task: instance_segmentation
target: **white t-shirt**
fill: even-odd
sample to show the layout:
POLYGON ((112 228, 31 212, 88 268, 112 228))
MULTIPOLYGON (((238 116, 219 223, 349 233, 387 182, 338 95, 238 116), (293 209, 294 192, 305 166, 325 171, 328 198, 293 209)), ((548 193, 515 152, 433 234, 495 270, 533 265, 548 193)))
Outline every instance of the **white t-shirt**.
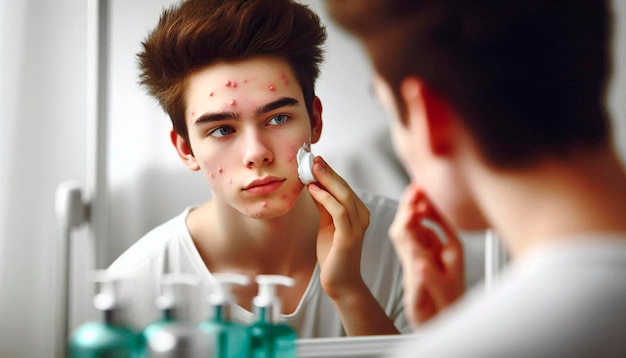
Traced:
MULTIPOLYGON (((184 221, 192 208, 187 208, 184 212, 149 232, 126 251, 109 267, 109 272, 127 276, 132 275, 133 279, 123 282, 119 285, 120 297, 127 307, 123 312, 123 320, 140 329, 157 320, 161 316, 154 304, 155 298, 160 291, 160 284, 162 275, 168 272, 194 274, 201 282, 192 292, 185 314, 190 320, 198 322, 207 318, 209 314, 207 298, 214 280, 194 244, 184 221)), ((411 328, 404 315, 402 297, 403 293, 401 266, 389 239, 387 232, 395 214, 397 205, 395 201, 380 196, 358 193, 370 211, 370 224, 365 234, 362 253, 362 277, 381 306, 401 332, 410 332, 411 328)), ((333 304, 321 287, 319 279, 319 266, 316 266, 307 288, 296 309, 292 314, 282 316, 285 322, 294 328, 300 338, 337 337, 346 336, 339 316, 333 304)), ((237 305, 232 314, 235 321, 247 324, 253 322, 254 317, 251 312, 237 305)))
POLYGON ((626 357, 626 234, 613 235, 597 235, 593 239, 580 240, 574 239, 543 246, 507 268, 487 295, 480 287, 413 336, 408 336, 406 343, 400 344, 394 355, 398 357, 626 357))

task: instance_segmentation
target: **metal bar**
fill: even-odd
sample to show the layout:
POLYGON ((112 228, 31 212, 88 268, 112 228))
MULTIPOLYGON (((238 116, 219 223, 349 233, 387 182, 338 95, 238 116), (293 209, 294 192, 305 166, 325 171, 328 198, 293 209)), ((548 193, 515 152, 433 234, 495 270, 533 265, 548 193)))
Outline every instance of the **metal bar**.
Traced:
POLYGON ((506 263, 507 257, 504 247, 493 229, 489 229, 486 233, 485 240, 485 273, 484 277, 485 289, 488 292, 492 287, 495 280, 506 263))
POLYGON ((107 105, 107 85, 108 65, 107 58, 108 42, 109 0, 89 0, 88 5, 88 43, 87 48, 88 54, 87 83, 88 87, 87 112, 87 156, 86 193, 91 204, 89 233, 94 249, 95 269, 103 269, 106 265, 106 246, 108 234, 108 196, 107 192, 108 180, 107 140, 108 136, 107 105))
POLYGON ((60 184, 56 191, 55 204, 55 208, 59 232, 58 232, 56 257, 59 268, 57 275, 57 304, 56 319, 57 325, 55 341, 55 357, 62 358, 67 357, 66 344, 70 329, 69 325, 70 305, 70 301, 69 296, 71 284, 71 272, 72 232, 74 228, 78 227, 84 223, 86 219, 87 206, 83 203, 82 196, 82 191, 77 183, 69 181, 60 184))

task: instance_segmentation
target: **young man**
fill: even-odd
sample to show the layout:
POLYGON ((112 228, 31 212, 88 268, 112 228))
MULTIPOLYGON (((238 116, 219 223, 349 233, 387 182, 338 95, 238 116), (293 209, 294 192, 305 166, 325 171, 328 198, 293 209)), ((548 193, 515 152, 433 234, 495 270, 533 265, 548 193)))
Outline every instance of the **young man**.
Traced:
POLYGON ((109 271, 122 276, 132 274, 131 284, 122 285, 122 296, 129 301, 128 315, 133 324, 141 328, 159 318, 154 303, 163 275, 170 272, 193 274, 200 280, 198 292, 188 304, 192 320, 199 321, 208 318, 207 296, 215 282, 212 274, 226 272, 247 275, 253 283, 234 290, 238 304, 232 318, 243 323, 252 323, 251 301, 258 291, 254 278, 258 274, 287 275, 295 280, 295 287, 278 289, 284 319, 304 338, 397 333, 408 330, 402 303, 401 266, 386 235, 396 209, 392 201, 367 195, 359 197, 319 156, 314 160, 313 173, 318 182, 305 186, 298 178, 296 154, 300 147, 319 141, 322 129, 322 105, 314 90, 326 34, 317 16, 305 6, 289 0, 188 0, 164 10, 157 26, 143 43, 143 51, 138 55, 142 82, 172 119, 171 140, 182 161, 189 169, 204 173, 213 197, 201 206, 187 208, 183 213, 145 235, 111 265, 109 271))
POLYGON ((447 302, 448 298, 438 290, 429 291, 429 284, 439 277, 448 280, 447 267, 455 261, 446 246, 428 247, 422 240, 422 218, 437 219, 440 211, 455 229, 494 228, 502 238, 513 260, 489 295, 470 294, 424 326, 423 335, 411 338, 398 354, 403 357, 549 357, 626 356, 626 171, 614 148, 605 107, 606 84, 610 66, 610 15, 605 1, 490 1, 328 0, 327 5, 332 18, 359 38, 374 64, 376 93, 392 116, 392 134, 396 150, 413 181, 405 193, 389 233, 404 265, 406 305, 413 317, 424 292, 430 292, 435 301, 447 302))

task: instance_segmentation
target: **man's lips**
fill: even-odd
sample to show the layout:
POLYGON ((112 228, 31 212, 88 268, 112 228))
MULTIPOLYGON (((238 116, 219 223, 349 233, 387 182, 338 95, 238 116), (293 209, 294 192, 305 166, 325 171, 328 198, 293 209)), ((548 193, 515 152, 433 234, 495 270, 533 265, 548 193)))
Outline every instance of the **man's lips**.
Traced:
POLYGON ((249 193, 258 194, 265 194, 273 191, 277 189, 282 185, 285 180, 280 178, 274 177, 269 177, 265 178, 259 179, 253 181, 244 187, 243 190, 249 193))

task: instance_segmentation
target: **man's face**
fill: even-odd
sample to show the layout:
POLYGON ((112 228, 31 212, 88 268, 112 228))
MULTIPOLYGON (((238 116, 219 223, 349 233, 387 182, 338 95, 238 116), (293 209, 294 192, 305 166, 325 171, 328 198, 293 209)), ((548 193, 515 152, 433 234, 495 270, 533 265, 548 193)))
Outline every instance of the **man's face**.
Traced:
MULTIPOLYGON (((401 119, 390 87, 381 77, 374 75, 374 83, 377 95, 391 117, 391 129, 394 147, 396 153, 411 177, 411 181, 419 185, 436 205, 457 228, 468 230, 482 230, 488 227, 488 223, 476 203, 472 192, 469 188, 466 168, 477 161, 469 161, 460 155, 462 145, 456 142, 456 151, 450 150, 444 154, 435 152, 431 145, 431 138, 434 128, 428 128, 425 108, 417 95, 403 94, 410 97, 412 102, 407 105, 407 113, 404 123, 401 119)), ((459 124, 455 122, 444 129, 450 131, 455 127, 454 132, 449 132, 444 135, 449 136, 466 141, 467 135, 463 136, 457 133, 466 133, 458 129, 459 124)), ((443 112, 448 121, 456 121, 451 113, 446 114, 443 112)), ((406 104, 407 99, 403 98, 406 104)))
POLYGON ((421 158, 419 145, 424 144, 414 138, 408 127, 402 122, 399 111, 394 100, 392 90, 384 79, 375 73, 373 74, 373 84, 376 95, 382 105, 386 110, 390 118, 390 126, 394 150, 412 180, 415 180, 420 171, 418 167, 419 158, 421 158))
MULTIPOLYGON (((298 179, 296 153, 304 143, 316 142, 319 138, 319 130, 313 132, 300 85, 287 62, 278 58, 259 57, 238 62, 219 62, 192 74, 189 78, 186 90, 186 109, 185 116, 189 134, 189 142, 198 166, 204 173, 212 189, 214 200, 232 207, 245 215, 257 218, 269 218, 285 214, 292 208, 304 186, 298 179)), ((321 131, 321 113, 316 110, 315 119, 319 121, 321 131)))

